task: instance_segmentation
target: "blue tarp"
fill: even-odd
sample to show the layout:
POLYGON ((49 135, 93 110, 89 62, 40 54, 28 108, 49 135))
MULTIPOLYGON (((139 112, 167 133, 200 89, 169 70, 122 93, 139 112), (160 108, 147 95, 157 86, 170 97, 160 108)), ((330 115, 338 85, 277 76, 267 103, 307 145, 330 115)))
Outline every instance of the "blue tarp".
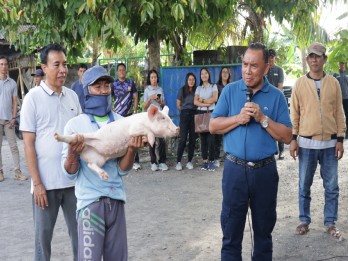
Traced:
POLYGON ((176 102, 177 94, 180 88, 185 84, 186 74, 191 72, 196 75, 197 81, 197 87, 200 82, 200 71, 202 67, 206 67, 209 69, 212 83, 216 83, 218 81, 221 68, 226 66, 230 68, 232 78, 231 81, 235 81, 241 79, 241 64, 234 64, 232 65, 221 65, 199 66, 177 67, 160 67, 160 85, 163 89, 166 102, 166 104, 169 108, 169 115, 177 126, 179 125, 179 112, 176 107, 176 102))

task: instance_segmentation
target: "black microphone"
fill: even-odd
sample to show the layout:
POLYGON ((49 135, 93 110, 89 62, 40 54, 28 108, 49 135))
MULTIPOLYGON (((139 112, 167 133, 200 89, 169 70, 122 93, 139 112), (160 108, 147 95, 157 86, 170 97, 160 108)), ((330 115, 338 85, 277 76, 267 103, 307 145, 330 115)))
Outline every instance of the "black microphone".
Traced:
POLYGON ((253 90, 251 88, 247 88, 246 94, 247 102, 250 102, 252 98, 253 94, 253 90))

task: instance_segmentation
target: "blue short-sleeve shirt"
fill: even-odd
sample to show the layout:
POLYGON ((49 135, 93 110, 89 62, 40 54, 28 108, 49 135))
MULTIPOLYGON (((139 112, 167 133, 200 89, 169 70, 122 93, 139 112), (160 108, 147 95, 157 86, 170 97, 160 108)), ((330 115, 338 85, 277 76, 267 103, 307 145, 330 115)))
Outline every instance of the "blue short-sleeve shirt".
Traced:
MULTIPOLYGON (((277 151, 276 141, 272 137, 261 125, 261 124, 252 119, 247 125, 243 126, 241 125, 230 131, 224 135, 224 151, 237 157, 243 159, 250 161, 257 161, 274 155, 277 151)), ((252 97, 251 102, 257 103, 264 114, 266 115, 274 121, 281 123, 288 127, 292 127, 288 108, 285 97, 280 90, 269 84, 268 80, 264 76, 264 84, 260 90, 252 97)), ((226 85, 222 92, 217 104, 212 114, 212 118, 223 117, 228 117, 238 115, 246 102, 246 94, 247 88, 243 80, 240 80, 226 85)))

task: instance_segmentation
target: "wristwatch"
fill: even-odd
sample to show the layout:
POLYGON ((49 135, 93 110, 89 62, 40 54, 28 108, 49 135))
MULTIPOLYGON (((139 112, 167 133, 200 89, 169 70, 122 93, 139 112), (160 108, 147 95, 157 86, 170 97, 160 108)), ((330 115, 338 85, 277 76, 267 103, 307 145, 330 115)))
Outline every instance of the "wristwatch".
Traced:
POLYGON ((261 126, 262 124, 262 127, 266 129, 268 126, 268 116, 264 116, 266 117, 263 119, 261 126))

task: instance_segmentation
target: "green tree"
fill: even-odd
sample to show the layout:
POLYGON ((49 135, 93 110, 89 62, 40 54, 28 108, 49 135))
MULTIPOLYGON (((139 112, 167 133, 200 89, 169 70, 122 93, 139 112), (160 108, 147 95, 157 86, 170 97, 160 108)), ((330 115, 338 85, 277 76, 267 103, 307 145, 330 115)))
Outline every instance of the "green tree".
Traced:
MULTIPOLYGON (((88 45, 93 47, 93 57, 95 62, 100 50, 104 48, 116 50, 123 45, 127 35, 131 35, 136 43, 146 40, 148 44, 150 68, 160 66, 160 50, 161 42, 165 42, 174 48, 176 61, 178 62, 187 49, 187 42, 208 48, 222 45, 227 36, 243 44, 252 41, 263 41, 263 32, 267 25, 266 20, 272 16, 279 22, 287 21, 291 24, 293 33, 301 40, 300 45, 307 39, 311 32, 308 28, 308 24, 312 21, 320 2, 319 0, 274 0, 270 1, 258 0, 165 0, 76 0, 72 1, 62 0, 49 1, 45 0, 28 0, 24 1, 16 0, 0 0, 0 22, 6 38, 24 53, 30 53, 51 42, 60 43, 67 47, 70 57, 79 57, 88 45), (244 17, 244 23, 239 21, 239 16, 244 17)), ((330 3, 335 0, 323 0, 322 3, 330 3)))

